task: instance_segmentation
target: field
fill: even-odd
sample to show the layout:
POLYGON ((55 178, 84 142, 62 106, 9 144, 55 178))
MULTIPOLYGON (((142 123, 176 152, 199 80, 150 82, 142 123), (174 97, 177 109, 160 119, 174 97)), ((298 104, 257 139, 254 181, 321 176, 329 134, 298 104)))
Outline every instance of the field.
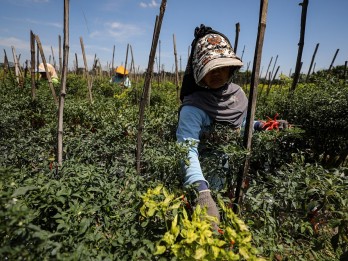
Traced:
MULTIPOLYGON (((211 182, 214 199, 218 201, 222 219, 219 231, 213 231, 203 209, 192 209, 195 196, 192 189, 183 189, 180 163, 187 150, 177 145, 175 136, 178 109, 177 90, 170 78, 159 80, 153 77, 150 103, 146 108, 142 135, 141 174, 136 172, 136 153, 140 100, 144 83, 141 75, 131 77, 133 85, 128 89, 109 83, 109 77, 93 76, 93 103, 88 98, 87 79, 81 75, 68 73, 64 112, 63 164, 59 167, 56 160, 57 142, 57 109, 47 82, 36 81, 36 99, 32 99, 32 87, 29 75, 24 80, 23 86, 19 86, 12 75, 0 68, 0 197, 0 256, 2 260, 348 260, 348 201, 347 196, 348 112, 348 84, 339 74, 322 72, 312 76, 308 82, 301 81, 293 94, 289 96, 290 78, 283 76, 266 94, 267 84, 260 84, 256 113, 256 119, 273 118, 276 113, 291 123, 293 128, 281 132, 271 131, 254 133, 253 138, 250 167, 242 203, 237 214, 233 213, 231 206, 237 175, 240 171, 247 153, 242 145, 242 136, 238 136, 226 126, 215 125, 209 137, 199 145, 203 170, 211 182)), ((241 72, 236 78, 246 91, 249 87, 241 72)), ((61 87, 56 84, 55 89, 58 95, 61 87)))

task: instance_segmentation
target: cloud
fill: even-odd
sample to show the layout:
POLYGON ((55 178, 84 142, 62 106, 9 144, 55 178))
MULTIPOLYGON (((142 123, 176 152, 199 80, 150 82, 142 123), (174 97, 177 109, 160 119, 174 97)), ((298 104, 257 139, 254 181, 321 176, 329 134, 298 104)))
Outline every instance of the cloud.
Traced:
POLYGON ((11 17, 3 17, 4 19, 12 21, 17 22, 28 24, 32 24, 44 26, 49 26, 59 28, 63 28, 62 24, 61 23, 47 22, 41 21, 30 19, 13 18, 11 17))
POLYGON ((10 37, 6 38, 0 38, 0 46, 11 48, 11 46, 13 46, 17 49, 28 49, 30 47, 28 41, 26 41, 13 37, 10 37))
POLYGON ((159 3, 156 2, 156 0, 150 0, 152 1, 148 3, 142 2, 139 3, 140 7, 145 8, 155 8, 159 6, 159 3))
MULTIPOLYGON (((24 40, 14 37, 9 37, 7 38, 0 38, 0 46, 5 49, 6 49, 8 58, 11 62, 12 58, 12 46, 14 47, 17 55, 22 55, 21 61, 22 60, 23 61, 26 59, 30 59, 30 44, 29 40, 24 40)), ((43 45, 42 47, 47 61, 48 62, 49 57, 52 53, 51 50, 51 46, 47 45, 43 45)), ((54 52, 56 61, 57 61, 58 57, 57 59, 58 50, 56 47, 52 47, 54 52)))
POLYGON ((109 22, 104 24, 104 30, 100 31, 95 31, 90 34, 90 37, 94 38, 107 37, 111 37, 115 39, 116 41, 121 42, 125 42, 127 41, 134 36, 140 35, 143 33, 142 32, 141 28, 137 27, 136 25, 128 24, 117 22, 109 22))

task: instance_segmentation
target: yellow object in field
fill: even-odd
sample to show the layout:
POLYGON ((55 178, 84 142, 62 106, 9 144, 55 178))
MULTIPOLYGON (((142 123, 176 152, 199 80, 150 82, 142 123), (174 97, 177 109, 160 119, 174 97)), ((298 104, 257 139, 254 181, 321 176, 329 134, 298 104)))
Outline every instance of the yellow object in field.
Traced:
POLYGON ((128 70, 127 70, 122 66, 118 66, 115 70, 115 71, 117 74, 128 75, 129 74, 128 70))

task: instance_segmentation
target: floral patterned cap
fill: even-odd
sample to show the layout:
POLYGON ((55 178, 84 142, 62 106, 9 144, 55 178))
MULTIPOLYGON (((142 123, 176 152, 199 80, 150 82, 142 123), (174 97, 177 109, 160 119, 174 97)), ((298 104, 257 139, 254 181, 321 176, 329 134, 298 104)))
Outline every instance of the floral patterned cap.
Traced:
POLYGON ((231 46, 228 41, 222 36, 218 34, 212 34, 212 33, 204 36, 197 41, 194 51, 192 59, 193 72, 194 78, 197 84, 204 87, 201 82, 205 75, 212 70, 222 67, 235 67, 240 68, 243 64, 240 58, 235 55, 231 46))

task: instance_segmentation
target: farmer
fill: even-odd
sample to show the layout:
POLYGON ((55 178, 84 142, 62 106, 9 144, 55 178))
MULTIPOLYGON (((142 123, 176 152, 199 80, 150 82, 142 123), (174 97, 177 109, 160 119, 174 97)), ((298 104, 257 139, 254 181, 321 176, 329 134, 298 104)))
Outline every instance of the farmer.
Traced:
POLYGON ((129 72, 122 66, 117 66, 115 70, 115 74, 112 78, 110 82, 120 84, 120 85, 129 88, 127 87, 131 87, 131 82, 128 77, 129 72))
MULTIPOLYGON (((47 63, 46 63, 48 71, 48 72, 50 75, 52 83, 57 84, 59 84, 59 80, 55 69, 51 64, 47 63)), ((44 65, 43 63, 40 63, 37 72, 41 73, 40 74, 40 78, 46 80, 48 80, 44 65)))
MULTIPOLYGON (((209 189, 209 185, 202 172, 199 159, 198 148, 198 144, 200 140, 200 134, 210 125, 215 122, 227 124, 234 129, 239 129, 244 126, 247 110, 248 100, 242 88, 232 82, 232 76, 243 64, 240 58, 236 56, 227 37, 209 27, 202 25, 196 28, 194 34, 194 39, 191 45, 191 52, 183 79, 180 97, 182 104, 179 110, 179 120, 176 133, 177 141, 180 143, 189 142, 188 156, 189 164, 185 164, 184 169, 184 186, 193 185, 197 188, 198 192, 197 204, 207 208, 207 214, 215 217, 219 220, 219 212, 217 206, 212 197, 209 189)), ((264 123, 260 121, 254 121, 254 130, 262 130, 264 123)), ((286 127, 287 121, 281 121, 280 129, 286 127)))

